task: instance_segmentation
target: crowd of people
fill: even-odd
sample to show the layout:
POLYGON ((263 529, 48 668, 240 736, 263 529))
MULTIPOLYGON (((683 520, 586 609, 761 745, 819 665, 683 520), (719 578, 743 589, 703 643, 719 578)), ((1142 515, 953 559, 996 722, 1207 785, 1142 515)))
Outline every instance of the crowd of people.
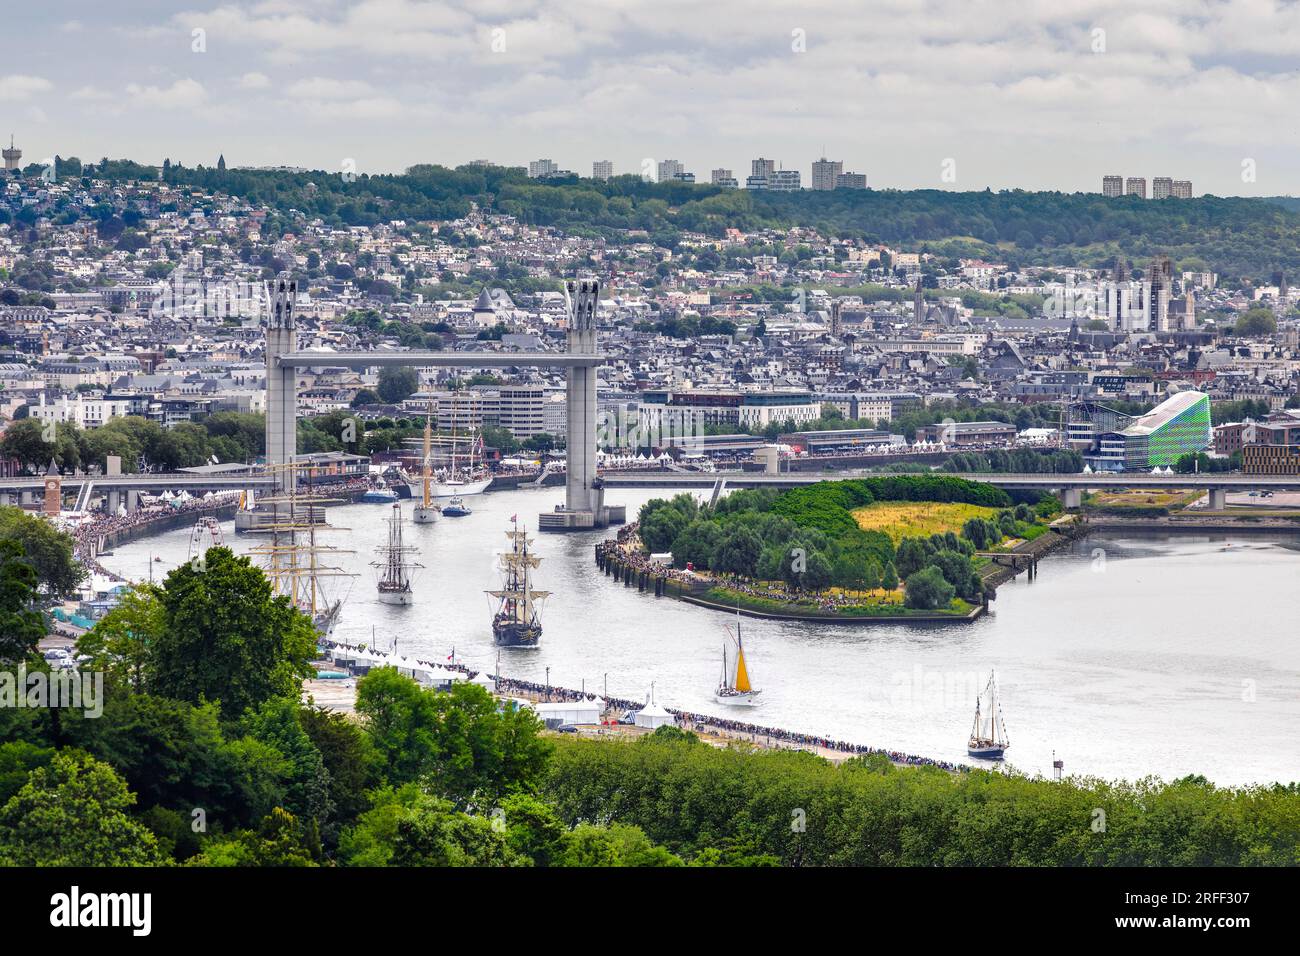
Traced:
POLYGON ((94 573, 113 581, 121 582, 126 580, 107 569, 98 559, 102 543, 107 535, 146 526, 179 514, 200 513, 233 503, 240 492, 218 492, 209 498, 191 498, 178 502, 150 504, 124 514, 114 514, 107 512, 95 512, 67 530, 73 540, 73 548, 76 559, 94 573))
MULTIPOLYGON (((894 763, 911 766, 932 766, 949 771, 959 771, 967 768, 956 763, 838 740, 830 737, 809 734, 665 707, 676 719, 677 725, 683 729, 713 732, 726 736, 742 738, 771 747, 815 748, 858 756, 877 754, 884 756, 894 763)), ((582 702, 596 696, 593 692, 537 683, 530 681, 489 674, 494 680, 499 694, 508 695, 512 693, 563 702, 582 702)), ((603 698, 607 714, 626 715, 642 709, 647 702, 610 696, 603 698)), ((479 672, 453 660, 437 662, 416 659, 419 664, 459 671, 469 679, 476 677, 479 672)), ((351 646, 330 642, 331 646, 351 646)))

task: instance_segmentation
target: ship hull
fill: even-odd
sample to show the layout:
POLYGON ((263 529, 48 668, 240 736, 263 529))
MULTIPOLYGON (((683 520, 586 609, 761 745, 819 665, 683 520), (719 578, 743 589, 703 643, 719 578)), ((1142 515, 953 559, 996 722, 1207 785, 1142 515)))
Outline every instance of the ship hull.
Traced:
POLYGON ((363 503, 392 504, 398 501, 398 497, 395 492, 387 491, 376 491, 372 490, 364 493, 360 500, 363 503))
POLYGON ((727 694, 715 692, 715 699, 718 703, 730 706, 743 706, 748 707, 757 706, 759 702, 758 695, 759 691, 752 691, 750 692, 727 694))
POLYGON ((468 516, 472 513, 470 509, 463 507, 447 507, 449 508, 444 508, 442 513, 447 517, 463 517, 468 516))
POLYGON ((497 646, 518 647, 538 647, 542 630, 540 625, 514 622, 494 622, 493 627, 494 640, 497 646))
POLYGON ((475 495, 483 492, 492 484, 492 476, 485 478, 462 482, 454 481, 435 483, 432 487, 432 495, 437 498, 450 498, 456 496, 475 495))
POLYGON ((412 592, 408 590, 403 591, 378 591, 378 600, 382 603, 393 605, 411 605, 413 598, 412 592))
POLYGON ((435 507, 426 508, 421 505, 417 505, 413 511, 413 522, 416 524, 430 524, 435 522, 440 514, 440 510, 435 507))
POLYGON ((976 759, 995 760, 999 760, 1003 759, 1006 747, 994 744, 988 745, 968 745, 968 755, 976 759))

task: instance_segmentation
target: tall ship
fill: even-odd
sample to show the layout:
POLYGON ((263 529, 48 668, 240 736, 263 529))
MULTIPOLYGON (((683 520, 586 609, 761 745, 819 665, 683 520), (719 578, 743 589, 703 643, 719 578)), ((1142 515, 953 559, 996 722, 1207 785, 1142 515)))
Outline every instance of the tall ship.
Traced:
POLYGON ((716 702, 734 706, 754 706, 759 703, 758 696, 762 691, 752 687, 744 655, 739 612, 736 621, 734 636, 729 627, 726 629, 729 640, 723 644, 721 680, 714 694, 716 702), (735 653, 730 667, 728 659, 728 646, 732 642, 735 646, 735 653))
POLYGON ((411 571, 424 567, 412 559, 418 552, 418 548, 404 544, 402 534, 403 521, 400 503, 394 503, 388 520, 389 528, 387 543, 375 550, 381 559, 372 563, 380 572, 377 588, 379 602, 397 605, 408 605, 412 603, 411 571))
POLYGON ((307 467, 306 463, 292 463, 276 467, 288 475, 285 492, 258 500, 257 506, 263 517, 258 530, 269 536, 267 542, 250 549, 250 553, 257 555, 276 595, 287 597, 292 604, 311 618, 319 636, 329 638, 338 620, 344 598, 329 595, 326 582, 336 579, 352 579, 356 576, 335 564, 340 556, 351 552, 318 541, 319 532, 332 530, 322 519, 326 498, 314 494, 309 487, 304 493, 298 490, 297 469, 307 467))
POLYGON ((1005 751, 1010 746, 1003 718, 995 675, 991 671, 988 683, 983 694, 977 696, 975 716, 967 750, 970 756, 978 759, 999 760, 1003 758, 1005 751))
POLYGON ((492 484, 492 478, 485 461, 482 436, 477 430, 465 435, 455 432, 449 436, 438 436, 437 444, 443 453, 439 459, 444 463, 436 470, 431 495, 436 498, 462 497, 482 493, 492 484))
POLYGON ((426 411, 423 439, 423 449, 421 469, 421 488, 422 492, 420 501, 413 510, 413 521, 417 524, 433 523, 442 512, 434 499, 431 459, 432 439, 431 406, 426 411))
POLYGON ((495 643, 500 646, 537 647, 542 631, 539 616, 539 602, 550 596, 550 592, 535 590, 532 586, 532 571, 539 566, 541 560, 530 551, 531 542, 525 530, 520 530, 516 516, 512 518, 513 529, 505 532, 510 542, 510 549, 499 556, 504 585, 501 589, 485 592, 499 602, 492 624, 495 643))

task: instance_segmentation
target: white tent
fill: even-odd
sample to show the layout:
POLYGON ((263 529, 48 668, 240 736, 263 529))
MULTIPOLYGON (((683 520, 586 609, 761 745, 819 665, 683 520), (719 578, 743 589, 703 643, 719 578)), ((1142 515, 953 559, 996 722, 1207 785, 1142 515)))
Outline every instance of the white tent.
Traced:
POLYGON ((471 678, 469 682, 485 688, 490 691, 495 690, 495 681, 485 672, 480 672, 473 678, 471 678))
POLYGON ((547 724, 594 724, 599 723, 602 711, 600 706, 590 701, 562 701, 556 702, 535 704, 534 709, 547 724))
POLYGON ((669 712, 658 704, 649 703, 634 715, 634 722, 636 726, 654 729, 662 726, 675 724, 675 717, 669 712))

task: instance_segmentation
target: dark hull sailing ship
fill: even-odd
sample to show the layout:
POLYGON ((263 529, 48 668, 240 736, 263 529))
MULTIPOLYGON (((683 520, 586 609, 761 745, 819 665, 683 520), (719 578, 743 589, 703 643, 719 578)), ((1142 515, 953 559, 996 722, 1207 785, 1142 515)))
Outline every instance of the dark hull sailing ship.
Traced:
POLYGON ((400 504, 394 502, 389 520, 389 531, 387 544, 376 549, 382 560, 372 562, 372 566, 382 570, 377 585, 379 602, 397 605, 412 604, 413 596, 410 571, 424 567, 410 559, 419 552, 417 548, 403 543, 402 528, 402 514, 400 504))
POLYGON ((530 541, 525 530, 520 529, 514 516, 512 530, 505 532, 511 543, 510 550, 500 555, 503 584, 502 589, 485 592, 499 602, 492 624, 495 644, 502 646, 523 647, 537 647, 542 633, 537 604, 549 596, 549 592, 532 589, 531 572, 540 565, 540 559, 529 551, 530 541))
POLYGON ((967 749, 970 756, 978 759, 1001 760, 1009 746, 994 674, 991 672, 984 694, 977 696, 977 701, 974 722, 967 749), (982 701, 987 697, 987 705, 982 701))

